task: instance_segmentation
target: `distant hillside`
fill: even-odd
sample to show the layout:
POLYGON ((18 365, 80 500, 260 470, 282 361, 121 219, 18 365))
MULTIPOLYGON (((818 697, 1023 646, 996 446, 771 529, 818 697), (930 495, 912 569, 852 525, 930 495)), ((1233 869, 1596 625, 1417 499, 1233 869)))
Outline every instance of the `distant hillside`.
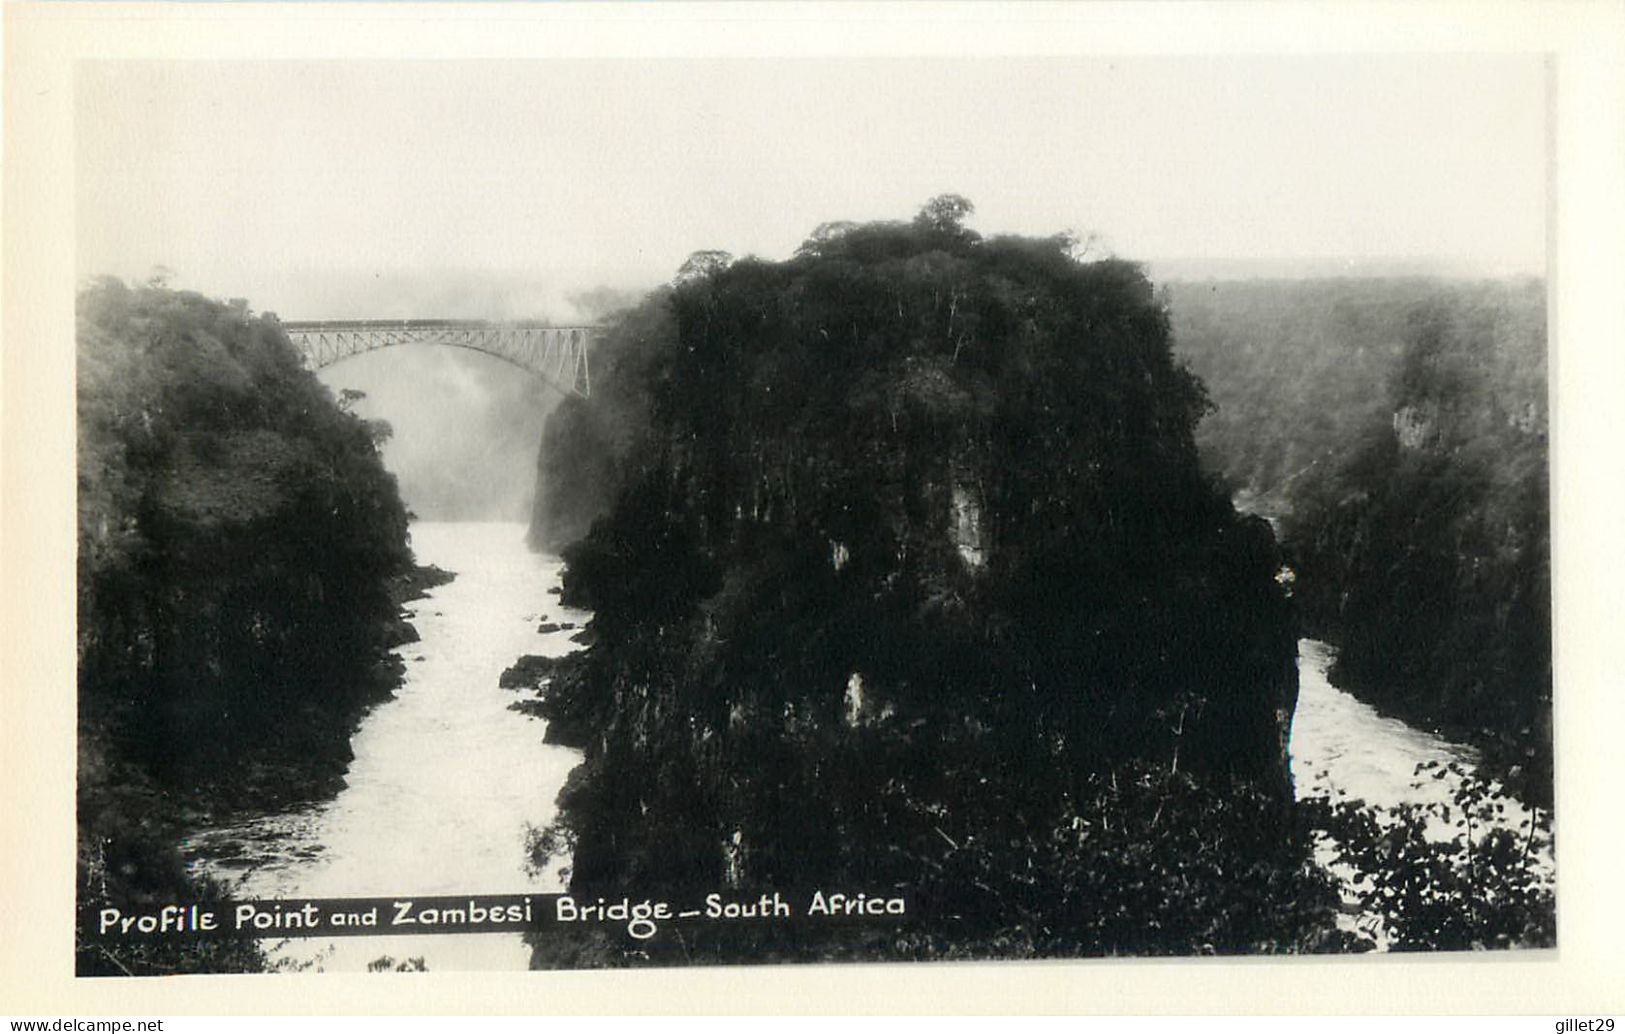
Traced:
POLYGON ((1183 282, 1194 283, 1211 281, 1373 279, 1423 278, 1464 280, 1483 279, 1505 279, 1538 275, 1538 268, 1512 267, 1463 258, 1453 259, 1406 256, 1328 256, 1263 259, 1252 257, 1174 257, 1145 261, 1148 274, 1159 284, 1183 282))
POLYGON ((1427 314, 1443 305, 1480 312, 1479 332, 1491 336, 1482 360, 1492 365, 1496 387, 1484 386, 1503 405, 1515 395, 1543 426, 1546 409, 1543 337, 1537 359, 1530 356, 1530 320, 1544 324, 1543 286, 1539 281, 1467 282, 1404 277, 1396 279, 1266 280, 1172 282, 1162 288, 1170 308, 1175 351, 1203 379, 1214 407, 1196 432, 1206 465, 1236 489, 1284 499, 1297 479, 1344 455, 1362 432, 1393 417, 1391 387, 1406 349, 1427 314))

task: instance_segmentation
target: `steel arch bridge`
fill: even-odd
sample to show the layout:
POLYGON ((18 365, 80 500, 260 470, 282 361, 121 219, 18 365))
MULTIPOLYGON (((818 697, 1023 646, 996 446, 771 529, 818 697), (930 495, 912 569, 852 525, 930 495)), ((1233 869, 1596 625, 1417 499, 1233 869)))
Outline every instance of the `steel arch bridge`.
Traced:
POLYGON ((308 369, 318 370, 358 355, 398 345, 421 344, 457 347, 485 353, 526 370, 566 394, 589 397, 591 389, 589 351, 596 326, 549 326, 456 320, 418 319, 414 320, 347 320, 282 322, 281 326, 308 369))

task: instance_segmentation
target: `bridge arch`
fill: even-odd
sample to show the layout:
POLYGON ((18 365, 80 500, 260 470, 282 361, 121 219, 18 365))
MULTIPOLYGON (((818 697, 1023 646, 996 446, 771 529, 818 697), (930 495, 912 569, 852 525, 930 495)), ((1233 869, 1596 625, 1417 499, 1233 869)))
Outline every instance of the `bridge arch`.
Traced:
POLYGON ((398 345, 423 344, 462 348, 482 352, 521 368, 568 395, 591 396, 589 353, 596 326, 548 326, 456 320, 332 320, 282 322, 281 326, 308 369, 319 370, 355 356, 398 345))

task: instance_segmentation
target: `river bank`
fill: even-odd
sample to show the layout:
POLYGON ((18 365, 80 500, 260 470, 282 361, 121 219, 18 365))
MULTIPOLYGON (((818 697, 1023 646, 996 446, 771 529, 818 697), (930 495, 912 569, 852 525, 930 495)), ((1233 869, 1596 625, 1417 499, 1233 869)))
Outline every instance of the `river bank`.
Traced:
POLYGON ((1300 690, 1291 743, 1293 777, 1297 798, 1343 793, 1382 807, 1447 800, 1447 795, 1433 786, 1415 781, 1415 766, 1430 762, 1475 765, 1479 757, 1473 749, 1383 713, 1332 682, 1329 673, 1335 661, 1335 649, 1322 641, 1307 638, 1299 641, 1300 690))
POLYGON ((406 668, 401 652, 419 639, 408 605, 427 597, 432 589, 451 581, 456 575, 432 564, 419 564, 390 582, 389 594, 398 611, 383 636, 391 651, 375 659, 356 675, 355 703, 337 724, 325 720, 296 742, 271 742, 263 753, 247 752, 237 768, 219 773, 212 781, 198 781, 173 794, 179 828, 190 828, 295 806, 329 797, 343 789, 346 770, 354 759, 350 741, 372 710, 393 698, 403 684, 406 668))
POLYGON ((1540 737, 1550 744, 1552 733, 1549 714, 1536 739, 1485 726, 1443 719, 1425 704, 1407 697, 1384 694, 1373 679, 1352 677, 1339 669, 1333 662, 1326 677, 1336 687, 1384 717, 1451 743, 1459 744, 1471 752, 1474 765, 1481 773, 1494 780, 1526 806, 1551 808, 1553 801, 1553 756, 1549 747, 1543 750, 1537 745, 1540 737))
MULTIPOLYGON (((206 875, 188 871, 180 847, 190 831, 231 823, 329 798, 341 790, 352 759, 351 738, 374 707, 394 697, 405 669, 398 649, 357 667, 356 692, 344 694, 354 705, 335 723, 329 715, 305 715, 299 728, 266 739, 259 749, 242 752, 229 768, 212 768, 186 780, 160 782, 143 766, 133 763, 91 722, 82 722, 80 741, 80 818, 105 833, 82 861, 81 899, 96 900, 101 874, 111 866, 128 867, 130 857, 146 876, 149 896, 168 887, 172 898, 211 898, 230 890, 206 875)), ((168 955, 137 944, 116 952, 81 937, 79 948, 83 975, 178 971, 191 968, 211 972, 258 971, 266 962, 258 944, 247 939, 200 943, 168 955)), ((418 639, 406 607, 454 576, 432 565, 416 565, 390 582, 389 593, 399 612, 382 636, 397 649, 418 639)))
MULTIPOLYGON (((1550 744, 1552 732, 1548 713, 1545 727, 1515 736, 1508 731, 1443 718, 1426 699, 1396 691, 1377 677, 1352 674, 1337 664, 1339 629, 1300 607, 1300 683, 1305 670, 1314 672, 1314 677, 1387 721, 1428 736, 1470 756, 1470 764, 1526 806, 1551 808, 1552 800, 1551 748, 1540 749, 1540 741, 1550 744)), ((1250 487, 1237 491, 1231 500, 1239 512, 1264 518, 1279 541, 1292 511, 1284 492, 1260 493, 1250 487)), ((1289 565, 1280 576, 1297 588, 1298 574, 1289 565)))
POLYGON ((1315 818, 1315 860, 1338 881, 1343 902, 1338 926, 1382 949, 1416 947, 1417 933, 1396 920, 1403 912, 1437 911, 1438 927, 1424 932, 1430 948, 1549 945, 1556 872, 1550 812, 1519 799, 1473 746, 1406 723, 1332 684, 1336 649, 1314 638, 1300 641, 1300 692, 1291 741, 1293 778, 1300 807, 1315 818), (1503 944, 1493 942, 1496 932, 1508 938, 1503 944))

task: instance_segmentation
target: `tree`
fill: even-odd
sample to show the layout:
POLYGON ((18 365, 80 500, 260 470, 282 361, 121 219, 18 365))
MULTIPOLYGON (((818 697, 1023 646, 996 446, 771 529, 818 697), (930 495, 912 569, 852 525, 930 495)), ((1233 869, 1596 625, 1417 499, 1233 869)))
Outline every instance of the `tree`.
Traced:
POLYGON ((729 267, 734 261, 733 254, 722 250, 700 250, 690 254, 680 267, 673 281, 674 284, 682 284, 708 277, 729 267))
POLYGON ((800 256, 816 256, 824 254, 832 242, 836 241, 858 227, 856 222, 844 220, 821 222, 798 248, 796 254, 800 256))
POLYGON ((963 220, 974 212, 975 208, 972 202, 958 194, 946 193, 932 198, 921 207, 915 219, 916 225, 938 232, 956 234, 963 232, 963 220))

